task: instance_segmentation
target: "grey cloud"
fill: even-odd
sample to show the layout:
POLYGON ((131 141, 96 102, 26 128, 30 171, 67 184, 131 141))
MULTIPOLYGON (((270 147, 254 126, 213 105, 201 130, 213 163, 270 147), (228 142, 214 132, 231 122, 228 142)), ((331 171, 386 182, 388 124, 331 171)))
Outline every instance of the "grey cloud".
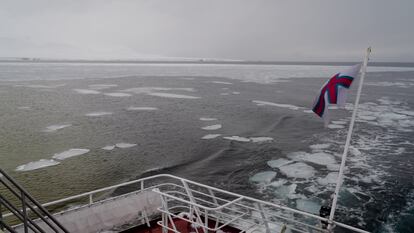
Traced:
POLYGON ((24 56, 58 58, 79 58, 102 59, 115 58, 176 57, 213 58, 255 60, 353 60, 361 57, 366 46, 370 45, 374 47, 373 59, 380 61, 414 61, 414 30, 411 29, 414 16, 411 12, 414 7, 414 2, 410 0, 389 1, 385 0, 350 0, 346 1, 310 0, 257 0, 253 1, 241 0, 207 0, 203 1, 187 0, 173 0, 73 1, 6 1, 1 2, 0 13, 0 57, 13 56, 24 56))

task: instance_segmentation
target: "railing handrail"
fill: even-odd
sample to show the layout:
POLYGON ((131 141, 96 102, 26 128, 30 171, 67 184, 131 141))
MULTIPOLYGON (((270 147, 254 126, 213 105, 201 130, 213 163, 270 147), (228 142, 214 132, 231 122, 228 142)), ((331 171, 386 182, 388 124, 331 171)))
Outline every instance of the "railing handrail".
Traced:
MULTIPOLYGON (((22 212, 18 211, 19 215, 22 215, 25 232, 27 232, 27 227, 33 228, 27 223, 29 222, 38 229, 40 229, 38 225, 32 221, 28 219, 29 217, 26 210, 30 209, 34 210, 35 208, 41 211, 42 213, 35 211, 33 212, 55 232, 59 232, 58 230, 68 233, 65 227, 52 215, 33 197, 21 186, 10 176, 4 171, 0 167, 0 183, 2 183, 6 189, 13 193, 15 197, 17 197, 22 203, 22 212), (27 202, 26 198, 30 200, 34 207, 32 207, 29 202, 27 202), (20 192, 20 196, 16 191, 15 188, 20 192), (49 219, 53 224, 51 224, 48 220, 49 219), (7 184, 6 182, 10 183, 11 185, 7 184)), ((15 206, 11 206, 7 207, 10 211, 9 207, 15 208, 15 206)), ((7 201, 5 198, 3 201, 7 201)), ((17 214, 16 217, 20 217, 17 214)))
MULTIPOLYGON (((45 207, 58 204, 88 196, 121 187, 159 178, 171 178, 183 182, 183 181, 201 187, 232 196, 236 199, 241 198, 241 199, 250 201, 270 206, 276 208, 288 211, 299 214, 316 219, 326 221, 341 227, 347 229, 360 233, 368 233, 370 232, 354 227, 350 226, 346 224, 335 221, 329 221, 329 219, 321 217, 317 215, 302 211, 298 210, 285 206, 280 205, 273 203, 250 197, 228 191, 207 185, 190 180, 184 178, 169 174, 159 174, 150 176, 118 184, 98 189, 75 195, 61 199, 45 203, 41 206, 45 207)), ((203 207, 208 209, 210 207, 203 207)))

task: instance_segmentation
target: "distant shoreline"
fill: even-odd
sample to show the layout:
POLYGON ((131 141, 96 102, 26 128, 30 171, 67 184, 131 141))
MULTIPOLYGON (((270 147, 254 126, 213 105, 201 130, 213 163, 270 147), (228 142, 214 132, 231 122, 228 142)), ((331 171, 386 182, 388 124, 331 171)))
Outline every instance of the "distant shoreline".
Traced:
MULTIPOLYGON (((203 60, 180 61, 156 60, 70 60, 32 59, 0 59, 0 63, 75 63, 98 64, 190 64, 223 65, 316 65, 339 66, 343 66, 352 65, 357 62, 309 62, 297 61, 299 62, 291 61, 225 61, 203 60)), ((414 67, 414 62, 371 62, 369 66, 394 67, 414 67)))

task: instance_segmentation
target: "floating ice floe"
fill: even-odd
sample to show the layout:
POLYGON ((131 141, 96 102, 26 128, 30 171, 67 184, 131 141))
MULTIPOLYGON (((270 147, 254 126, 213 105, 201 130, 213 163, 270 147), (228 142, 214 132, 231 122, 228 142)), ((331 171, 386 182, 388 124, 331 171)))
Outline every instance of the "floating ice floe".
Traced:
POLYGON ((205 126, 207 127, 202 127, 203 130, 216 130, 222 128, 222 125, 220 124, 214 124, 216 125, 205 126))
POLYGON ((260 172, 256 174, 250 178, 250 181, 258 183, 262 183, 269 184, 272 180, 275 176, 276 178, 277 173, 273 171, 263 171, 265 172, 260 172))
POLYGON ((373 86, 388 87, 392 86, 394 87, 405 88, 409 88, 414 85, 413 83, 403 82, 390 82, 384 81, 382 82, 367 82, 366 85, 373 86))
POLYGON ((281 186, 285 184, 286 182, 287 184, 287 180, 283 179, 279 179, 276 181, 272 181, 274 182, 269 183, 269 186, 274 187, 276 188, 281 186))
POLYGON ((273 106, 277 107, 286 108, 293 110, 298 110, 302 108, 300 107, 288 104, 283 104, 275 103, 264 101, 257 100, 253 100, 252 102, 257 104, 259 106, 273 106))
POLYGON ((373 121, 377 119, 377 117, 375 116, 369 116, 363 115, 359 115, 358 118, 358 120, 373 121))
POLYGON ((276 193, 280 198, 284 199, 288 198, 289 199, 294 199, 302 196, 296 194, 296 192, 297 184, 291 184, 289 185, 282 185, 276 189, 276 193))
POLYGON ((178 88, 160 87, 137 87, 135 88, 131 88, 123 90, 121 91, 124 92, 131 92, 137 94, 148 94, 153 92, 172 91, 182 91, 191 92, 195 92, 195 89, 193 88, 178 88))
POLYGON ((26 87, 35 88, 50 89, 61 87, 65 86, 67 84, 63 84, 49 85, 45 85, 35 84, 33 85, 26 85, 26 87))
POLYGON ((228 137, 223 137, 224 139, 236 141, 241 142, 250 142, 250 139, 248 138, 237 136, 226 136, 228 137))
POLYGON ((154 92, 150 92, 152 93, 148 93, 148 95, 167 98, 171 98, 188 99, 198 99, 201 97, 192 96, 188 95, 176 94, 168 93, 154 92))
POLYGON ((329 154, 322 152, 313 153, 311 154, 306 152, 298 151, 300 152, 295 152, 288 154, 288 157, 293 160, 300 160, 309 162, 320 165, 335 164, 336 162, 335 157, 329 154))
POLYGON ((234 83, 219 81, 212 81, 211 83, 220 84, 231 85, 234 83))
POLYGON ((337 124, 329 124, 327 127, 327 128, 332 129, 342 129, 345 127, 343 125, 337 124))
POLYGON ((113 87, 117 87, 119 85, 115 84, 93 84, 89 85, 89 88, 95 90, 101 90, 108 89, 113 87))
POLYGON ((315 170, 314 168, 306 164, 301 162, 297 162, 297 163, 290 164, 283 166, 279 168, 282 173, 288 177, 293 178, 304 178, 302 179, 310 178, 314 176, 316 171, 315 170))
POLYGON ((329 148, 331 145, 332 144, 313 144, 315 145, 310 145, 310 148, 313 150, 320 150, 329 148))
POLYGON ((241 93, 239 92, 234 91, 234 92, 231 93, 235 95, 237 95, 241 93))
POLYGON ((342 125, 346 124, 346 121, 338 120, 336 121, 332 121, 332 123, 338 125, 342 125))
POLYGON ((126 109, 129 111, 151 111, 158 110, 158 108, 154 107, 137 107, 131 106, 126 109))
POLYGON ((337 181, 338 173, 336 172, 330 172, 332 173, 328 173, 328 175, 326 177, 322 178, 318 178, 317 181, 319 184, 324 185, 335 184, 337 181))
POLYGON ((124 143, 117 143, 115 146, 119 148, 130 148, 135 146, 138 144, 124 143))
POLYGON ((270 137, 250 137, 250 140, 254 143, 259 143, 273 141, 274 139, 270 137))
POLYGON ((100 94, 101 92, 95 90, 83 89, 74 89, 72 90, 80 94, 100 94))
POLYGON ((222 135, 220 134, 208 134, 204 136, 200 139, 213 139, 218 137, 222 135))
POLYGON ((64 128, 69 127, 72 125, 70 124, 62 124, 58 125, 57 123, 57 125, 53 125, 47 126, 45 130, 42 131, 47 132, 55 132, 59 130, 64 128))
POLYGON ((114 97, 128 97, 132 96, 131 94, 119 92, 115 92, 111 93, 104 93, 104 95, 114 97))
POLYGON ((393 100, 387 97, 383 97, 378 100, 379 104, 370 102, 362 103, 358 114, 357 121, 361 122, 365 122, 372 125, 383 127, 392 127, 400 131, 409 132, 413 130, 408 128, 414 127, 414 118, 413 120, 414 112, 409 107, 407 103, 397 100, 393 100))
POLYGON ((91 117, 95 117, 109 115, 114 114, 111 112, 105 112, 101 111, 103 112, 93 112, 85 114, 87 116, 91 117))
POLYGON ((295 162, 293 161, 282 158, 274 160, 267 161, 267 165, 273 168, 279 168, 279 167, 295 162))
POLYGON ((113 150, 115 147, 115 145, 108 145, 106 146, 101 148, 101 149, 106 150, 113 150))
POLYGON ((23 165, 18 166, 15 170, 18 171, 29 171, 38 169, 42 168, 56 165, 61 163, 52 159, 40 159, 39 161, 31 162, 28 163, 23 165))
POLYGON ((70 149, 66 151, 59 153, 58 153, 51 157, 54 159, 61 160, 62 160, 73 157, 82 155, 87 153, 91 150, 87 149, 80 149, 74 148, 76 149, 70 149))
POLYGON ((17 107, 17 109, 22 110, 28 110, 32 108, 28 106, 19 106, 21 107, 17 107))
POLYGON ((305 199, 297 199, 296 202, 296 208, 303 211, 310 213, 317 214, 319 214, 319 212, 321 205, 318 203, 314 201, 305 199))
POLYGON ((201 117, 200 120, 203 121, 214 121, 218 119, 216 118, 202 117, 201 117))
POLYGON ((328 170, 333 171, 339 171, 340 169, 340 165, 338 164, 327 164, 326 166, 328 170))

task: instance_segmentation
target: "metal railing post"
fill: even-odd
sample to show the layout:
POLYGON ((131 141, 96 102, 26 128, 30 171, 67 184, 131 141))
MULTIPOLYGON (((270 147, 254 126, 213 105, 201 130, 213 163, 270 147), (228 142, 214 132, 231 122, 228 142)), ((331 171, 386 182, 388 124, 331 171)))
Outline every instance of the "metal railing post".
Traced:
MULTIPOLYGON (((0 202, 0 223, 3 223, 3 214, 2 209, 2 205, 0 202)), ((0 230, 4 230, 4 228, 3 224, 0 224, 0 230)), ((2 175, 0 173, 0 179, 2 175)))
MULTIPOLYGON (((191 190, 186 181, 182 180, 181 181, 189 198, 190 202, 196 204, 196 202, 192 194, 191 190)), ((193 207, 196 214, 197 223, 201 226, 203 226, 203 223, 201 217, 201 212, 198 207, 194 205, 194 207, 193 207)), ((204 227, 203 229, 204 233, 207 233, 207 231, 204 227)))
POLYGON ((22 208, 23 220, 24 232, 27 233, 28 233, 28 226, 27 221, 28 217, 27 215, 26 204, 25 195, 23 191, 21 191, 21 198, 22 208))
POLYGON ((89 197, 89 203, 90 205, 93 204, 93 194, 90 194, 89 197))
POLYGON ((266 228, 266 233, 270 233, 270 230, 267 219, 262 207, 261 203, 258 203, 257 206, 259 210, 265 226, 266 228))
MULTIPOLYGON (((34 211, 42 220, 44 222, 55 232, 59 232, 59 228, 62 232, 68 233, 68 231, 61 223, 57 221, 55 217, 50 214, 46 209, 21 186, 10 176, 0 168, 0 182, 1 183, 18 198, 22 201, 23 208, 21 213, 16 212, 23 215, 21 220, 24 225, 25 232, 27 232, 27 225, 32 229, 31 225, 28 225, 27 222, 28 221, 32 224, 38 228, 37 224, 32 223, 31 219, 27 215, 27 207, 34 211), (34 206, 34 207, 27 202, 26 197, 34 206), (20 190, 20 196, 18 192, 20 190), (36 208, 39 210, 37 212, 36 208), (14 191, 17 189, 18 191, 14 191)), ((7 202, 7 199, 3 198, 3 201, 7 202)), ((11 207, 15 207, 11 203, 10 204, 11 207)), ((15 214, 17 217, 19 216, 15 214)))

